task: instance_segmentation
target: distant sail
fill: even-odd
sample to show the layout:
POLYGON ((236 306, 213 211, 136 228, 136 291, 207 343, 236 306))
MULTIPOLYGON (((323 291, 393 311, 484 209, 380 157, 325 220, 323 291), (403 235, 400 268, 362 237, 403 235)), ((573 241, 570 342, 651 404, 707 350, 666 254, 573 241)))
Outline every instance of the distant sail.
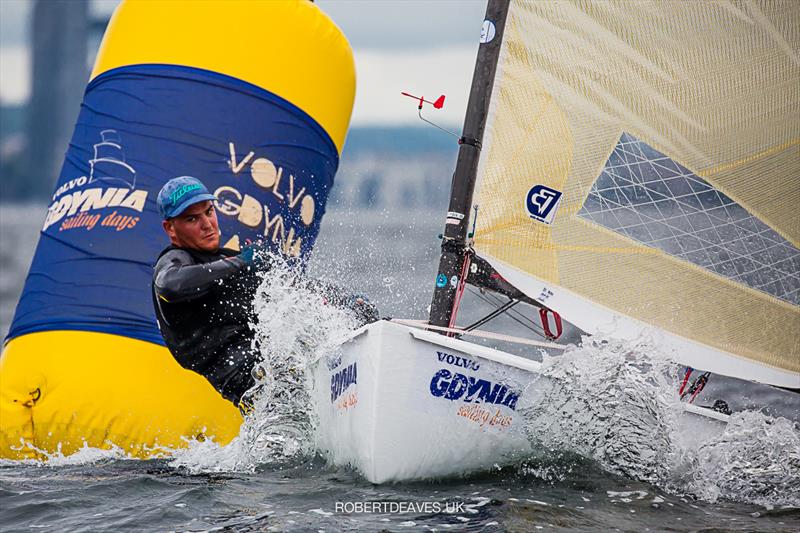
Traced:
POLYGON ((509 282, 588 332, 614 324, 631 333, 644 323, 668 332, 676 360, 698 368, 786 387, 800 388, 800 215, 800 2, 612 2, 577 4, 569 2, 511 2, 474 201, 479 205, 475 247, 509 282))

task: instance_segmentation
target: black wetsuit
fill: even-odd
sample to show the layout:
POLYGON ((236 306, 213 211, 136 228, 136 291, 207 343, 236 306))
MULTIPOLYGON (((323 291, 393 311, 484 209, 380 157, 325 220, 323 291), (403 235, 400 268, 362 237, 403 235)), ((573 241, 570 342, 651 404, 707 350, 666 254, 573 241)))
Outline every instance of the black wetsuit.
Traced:
POLYGON ((238 405, 243 394, 256 383, 251 370, 260 359, 259 351, 253 346, 254 333, 250 325, 255 319, 252 303, 260 280, 255 270, 237 257, 237 252, 223 248, 213 253, 170 246, 161 253, 155 266, 153 281, 153 295, 155 311, 161 333, 170 351, 181 366, 204 376, 225 398, 238 405))

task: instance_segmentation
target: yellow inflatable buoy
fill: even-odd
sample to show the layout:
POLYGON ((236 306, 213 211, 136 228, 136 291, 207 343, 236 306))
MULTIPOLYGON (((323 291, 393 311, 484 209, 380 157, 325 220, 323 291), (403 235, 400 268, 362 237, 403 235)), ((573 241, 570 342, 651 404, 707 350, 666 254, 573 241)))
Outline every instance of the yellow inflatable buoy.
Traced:
POLYGON ((116 10, 106 31, 24 289, 0 361, 0 458, 39 458, 58 451, 66 456, 85 445, 98 448, 120 447, 132 456, 147 457, 185 445, 189 438, 212 438, 223 445, 237 435, 242 416, 199 375, 181 368, 164 346, 153 315, 150 288, 153 261, 167 244, 154 200, 162 184, 176 175, 198 176, 216 195, 223 242, 236 248, 240 239, 265 237, 277 251, 303 259, 313 247, 349 124, 356 85, 352 52, 342 33, 321 10, 309 1, 163 1, 155 2, 124 1, 116 10))

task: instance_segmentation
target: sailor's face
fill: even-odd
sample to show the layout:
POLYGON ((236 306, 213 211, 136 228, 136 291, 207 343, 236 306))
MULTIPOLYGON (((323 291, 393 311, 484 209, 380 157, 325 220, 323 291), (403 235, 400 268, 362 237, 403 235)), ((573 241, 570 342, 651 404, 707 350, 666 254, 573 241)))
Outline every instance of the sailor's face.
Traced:
POLYGON ((207 200, 193 205, 188 208, 180 215, 171 219, 164 221, 163 226, 175 246, 210 252, 215 252, 219 249, 220 236, 217 217, 213 204, 207 200))

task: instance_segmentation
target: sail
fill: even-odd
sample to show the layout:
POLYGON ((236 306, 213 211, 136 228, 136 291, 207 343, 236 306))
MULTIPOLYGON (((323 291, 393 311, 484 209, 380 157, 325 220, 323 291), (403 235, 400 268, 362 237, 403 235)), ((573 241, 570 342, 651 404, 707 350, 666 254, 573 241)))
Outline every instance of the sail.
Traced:
POLYGON ((800 2, 772 2, 512 2, 497 72, 474 200, 478 206, 475 247, 508 281, 589 333, 608 328, 632 333, 653 325, 673 343, 675 360, 700 369, 800 389, 800 250, 800 7, 800 2))

